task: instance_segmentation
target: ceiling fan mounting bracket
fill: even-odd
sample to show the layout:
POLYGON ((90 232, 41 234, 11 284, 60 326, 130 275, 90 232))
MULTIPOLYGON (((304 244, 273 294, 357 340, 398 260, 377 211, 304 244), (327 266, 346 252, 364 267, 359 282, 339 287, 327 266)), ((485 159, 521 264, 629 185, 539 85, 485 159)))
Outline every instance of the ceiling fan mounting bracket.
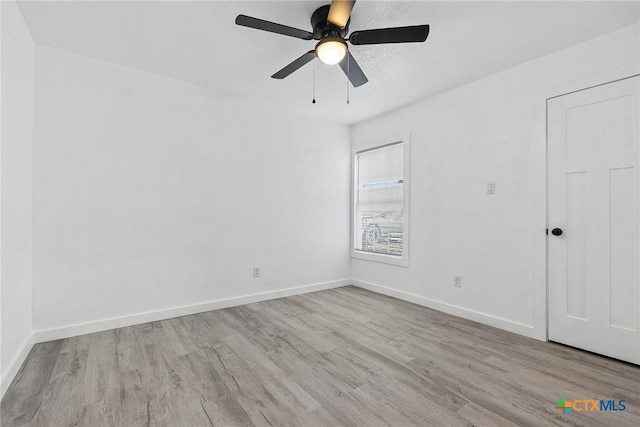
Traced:
POLYGON ((344 39, 348 33, 350 18, 344 28, 340 28, 330 24, 327 20, 329 12, 330 5, 325 5, 315 10, 311 17, 311 23, 313 30, 314 39, 319 40, 331 36, 337 36, 344 39))

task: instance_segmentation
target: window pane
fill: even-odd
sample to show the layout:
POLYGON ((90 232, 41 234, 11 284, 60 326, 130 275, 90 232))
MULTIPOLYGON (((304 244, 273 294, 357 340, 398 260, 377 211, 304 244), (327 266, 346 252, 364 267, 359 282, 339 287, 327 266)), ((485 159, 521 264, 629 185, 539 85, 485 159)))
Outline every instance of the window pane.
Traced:
POLYGON ((402 256, 403 236, 403 145, 401 143, 364 152, 357 154, 357 179, 355 239, 354 246, 356 250, 402 256))

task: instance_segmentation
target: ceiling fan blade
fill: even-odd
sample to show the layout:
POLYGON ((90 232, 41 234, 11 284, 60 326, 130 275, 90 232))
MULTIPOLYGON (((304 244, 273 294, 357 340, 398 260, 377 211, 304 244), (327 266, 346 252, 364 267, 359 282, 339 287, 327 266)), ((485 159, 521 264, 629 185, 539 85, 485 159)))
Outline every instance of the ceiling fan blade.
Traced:
POLYGON ((352 9, 355 3, 355 0, 333 0, 330 7, 327 20, 329 23, 340 28, 344 28, 349 20, 352 9))
POLYGON ((315 58, 315 50, 311 50, 298 58, 289 64, 273 75, 271 77, 275 79, 283 79, 291 74, 315 58))
POLYGON ((348 50, 344 59, 339 63, 341 68, 347 76, 354 87, 358 87, 368 82, 368 80, 364 73, 349 51, 348 50))
POLYGON ((418 25, 412 26, 388 28, 357 31, 353 32, 349 37, 349 41, 354 45, 360 45, 379 44, 392 43, 425 42, 429 33, 429 25, 418 25))
POLYGON ((236 17, 235 23, 238 25, 261 30, 284 35, 307 40, 313 39, 313 34, 307 31, 291 27, 260 19, 247 16, 241 14, 236 17))

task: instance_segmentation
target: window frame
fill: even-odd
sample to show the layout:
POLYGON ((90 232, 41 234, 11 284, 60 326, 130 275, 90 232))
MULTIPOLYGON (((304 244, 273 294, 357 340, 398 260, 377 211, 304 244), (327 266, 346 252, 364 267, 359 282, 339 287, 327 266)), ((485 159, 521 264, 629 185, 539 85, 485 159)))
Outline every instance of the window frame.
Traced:
POLYGON ((351 210, 350 247, 351 258, 362 260, 382 263, 404 267, 409 267, 409 245, 410 215, 409 216, 410 205, 410 134, 408 133, 399 138, 391 139, 384 142, 379 142, 352 148, 352 166, 351 181, 352 179, 351 210), (357 209, 356 209, 358 190, 357 185, 358 167, 357 158, 358 154, 365 152, 390 146, 399 143, 403 143, 403 241, 402 256, 398 256, 385 254, 362 251, 356 249, 356 219, 357 209))

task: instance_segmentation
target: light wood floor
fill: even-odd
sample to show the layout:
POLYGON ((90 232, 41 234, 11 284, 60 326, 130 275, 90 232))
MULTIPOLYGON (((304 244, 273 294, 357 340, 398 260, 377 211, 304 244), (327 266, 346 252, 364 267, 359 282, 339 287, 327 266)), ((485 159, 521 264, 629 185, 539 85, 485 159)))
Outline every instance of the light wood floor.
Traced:
POLYGON ((275 426, 301 425, 306 426, 459 426, 536 426, 553 425, 640 426, 640 368, 556 344, 539 342, 351 286, 44 343, 36 345, 2 401, 2 426, 234 426, 238 425, 275 426), (564 415, 554 409, 557 399, 626 399, 626 412, 571 413, 564 415))

